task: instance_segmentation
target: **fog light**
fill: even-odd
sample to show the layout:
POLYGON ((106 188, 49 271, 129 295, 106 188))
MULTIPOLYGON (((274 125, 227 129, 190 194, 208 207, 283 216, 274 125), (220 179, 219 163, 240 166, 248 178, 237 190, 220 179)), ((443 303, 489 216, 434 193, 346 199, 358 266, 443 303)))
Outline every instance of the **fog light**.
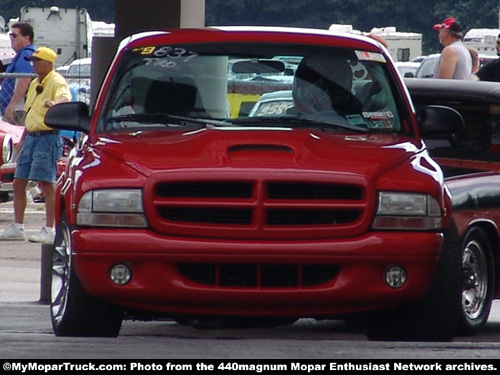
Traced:
POLYGON ((132 276, 132 272, 129 266, 125 264, 116 264, 111 268, 110 273, 110 277, 112 282, 118 285, 124 285, 129 282, 132 276))
POLYGON ((406 282, 407 280, 407 275, 405 269, 401 267, 397 266, 391 266, 386 270, 385 277, 385 281, 390 287, 395 288, 399 288, 403 286, 406 282))

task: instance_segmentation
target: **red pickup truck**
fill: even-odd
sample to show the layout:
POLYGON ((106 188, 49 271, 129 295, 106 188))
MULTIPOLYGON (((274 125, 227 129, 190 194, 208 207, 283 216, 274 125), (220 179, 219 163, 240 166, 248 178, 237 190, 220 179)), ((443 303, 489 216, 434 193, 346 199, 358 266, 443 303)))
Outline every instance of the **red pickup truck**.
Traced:
POLYGON ((370 38, 318 30, 238 27, 149 32, 131 36, 122 42, 101 87, 91 115, 87 104, 75 102, 57 105, 48 112, 45 122, 54 128, 80 131, 83 135, 68 157, 67 167, 58 182, 57 216, 58 222, 54 247, 51 313, 54 333, 63 336, 117 336, 124 318, 169 317, 180 322, 210 318, 278 324, 290 323, 302 317, 337 318, 366 313, 367 338, 378 340, 453 340, 460 314, 461 282, 461 252, 456 228, 451 217, 451 200, 439 165, 429 156, 421 135, 453 134, 463 128, 463 119, 455 110, 442 106, 424 106, 417 117, 408 94, 386 50, 370 38), (250 115, 251 109, 263 94, 291 89, 293 104, 277 113, 250 115))

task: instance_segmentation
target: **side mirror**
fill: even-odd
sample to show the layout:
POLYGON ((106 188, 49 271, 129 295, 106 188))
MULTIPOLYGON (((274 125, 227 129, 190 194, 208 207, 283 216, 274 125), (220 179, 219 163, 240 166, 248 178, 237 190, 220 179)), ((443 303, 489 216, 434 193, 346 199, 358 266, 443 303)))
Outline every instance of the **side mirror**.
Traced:
POLYGON ((419 127, 422 136, 443 136, 455 134, 462 132, 465 128, 465 124, 463 118, 459 112, 449 107, 437 105, 429 105, 421 109, 419 113, 419 127))
POLYGON ((45 124, 50 127, 55 129, 75 131, 80 131, 88 134, 90 127, 90 118, 88 105, 82 102, 66 102, 55 105, 48 110, 45 117, 45 124))
POLYGON ((414 74, 411 72, 406 72, 404 75, 405 78, 414 78, 414 74))

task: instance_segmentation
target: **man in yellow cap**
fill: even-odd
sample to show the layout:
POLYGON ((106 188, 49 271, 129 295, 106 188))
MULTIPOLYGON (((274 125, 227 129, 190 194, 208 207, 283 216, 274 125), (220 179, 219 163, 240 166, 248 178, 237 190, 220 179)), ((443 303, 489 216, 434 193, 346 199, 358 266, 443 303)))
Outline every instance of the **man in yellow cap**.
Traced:
POLYGON ((30 237, 29 241, 47 244, 52 244, 55 236, 53 227, 55 220, 55 186, 57 167, 57 160, 62 156, 62 141, 58 131, 49 127, 44 123, 45 115, 49 108, 59 103, 71 101, 71 93, 64 78, 52 68, 58 54, 48 47, 39 47, 32 55, 25 58, 33 63, 33 70, 38 76, 31 83, 28 89, 25 104, 26 117, 25 122, 25 128, 13 183, 14 205, 14 221, 0 235, 0 240, 25 240, 24 225, 24 215, 26 207, 26 188, 29 180, 39 182, 44 194, 46 213, 46 221, 45 226, 41 228, 40 232, 30 237))

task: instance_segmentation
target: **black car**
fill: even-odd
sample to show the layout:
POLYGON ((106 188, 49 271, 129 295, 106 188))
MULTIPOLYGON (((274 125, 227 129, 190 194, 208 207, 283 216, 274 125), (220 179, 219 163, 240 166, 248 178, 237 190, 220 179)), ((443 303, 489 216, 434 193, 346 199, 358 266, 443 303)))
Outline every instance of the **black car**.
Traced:
POLYGON ((426 139, 429 151, 442 168, 446 183, 452 195, 453 218, 458 228, 462 251, 463 284, 462 289, 462 315, 458 333, 467 334, 477 334, 487 322, 493 298, 500 299, 500 83, 456 80, 420 79, 405 79, 418 115, 420 108, 429 105, 441 105, 453 108, 461 114, 465 123, 465 131, 452 136, 436 137, 426 139))

